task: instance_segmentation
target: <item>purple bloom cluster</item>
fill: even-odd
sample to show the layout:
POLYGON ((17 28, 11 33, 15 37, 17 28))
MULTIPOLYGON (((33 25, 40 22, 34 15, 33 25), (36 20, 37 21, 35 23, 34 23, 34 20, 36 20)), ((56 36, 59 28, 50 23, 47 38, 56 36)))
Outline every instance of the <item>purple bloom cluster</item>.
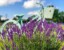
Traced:
POLYGON ((31 38, 34 31, 35 26, 36 28, 37 23, 37 19, 33 20, 32 19, 29 23, 25 24, 21 27, 23 33, 24 31, 29 39, 30 38, 31 38))
MULTIPOLYGON (((20 36, 21 38, 21 35, 25 33, 25 34, 28 38, 32 38, 32 36, 34 33, 34 29, 36 28, 36 32, 40 31, 38 32, 42 33, 40 32, 44 32, 44 33, 47 37, 50 36, 51 32, 55 30, 57 34, 57 38, 62 41, 64 40, 64 31, 61 26, 60 26, 57 24, 51 23, 53 22, 49 23, 45 20, 43 22, 42 18, 40 21, 37 21, 37 19, 33 20, 30 20, 30 22, 22 25, 20 30, 20 28, 17 28, 19 27, 14 24, 10 24, 10 23, 6 25, 7 26, 3 29, 1 34, 2 34, 3 39, 4 39, 6 35, 10 41, 11 39, 13 41, 14 34, 17 34, 19 38, 20 36), (37 28, 35 27, 37 26, 37 28)), ((16 46, 15 42, 12 42, 13 46, 12 44, 13 48, 16 47, 17 49, 18 50, 17 46, 16 46)), ((6 45, 6 50, 9 50, 7 46, 6 45)))
POLYGON ((42 32, 43 30, 43 26, 42 28, 43 24, 43 20, 41 19, 38 24, 37 27, 38 31, 42 32))
POLYGON ((36 31, 44 32, 46 35, 46 36, 50 36, 50 33, 54 30, 56 30, 57 34, 57 37, 62 40, 64 37, 64 30, 62 29, 63 28, 58 25, 60 24, 55 24, 51 22, 52 23, 48 23, 45 19, 44 22, 42 19, 39 21, 37 21, 37 19, 33 20, 32 20, 28 23, 22 25, 24 26, 21 26, 21 29, 17 28, 19 27, 14 24, 7 24, 6 26, 6 30, 3 30, 2 33, 3 39, 7 33, 10 40, 11 38, 13 41, 13 33, 14 33, 18 34, 19 38, 22 34, 23 33, 25 33, 27 37, 31 38, 34 32, 34 30, 36 27, 37 25, 37 30, 36 31))
POLYGON ((19 27, 14 24, 7 24, 6 26, 6 30, 3 29, 2 34, 3 39, 5 36, 8 36, 8 40, 9 39, 13 40, 13 37, 14 33, 18 34, 19 38, 21 35, 21 29, 17 28, 19 27))
POLYGON ((54 23, 49 23, 45 20, 44 20, 43 24, 44 30, 44 32, 48 37, 50 34, 56 26, 54 23))
POLYGON ((58 27, 56 31, 57 31, 57 36, 59 40, 63 41, 64 39, 64 29, 63 31, 62 27, 58 27))

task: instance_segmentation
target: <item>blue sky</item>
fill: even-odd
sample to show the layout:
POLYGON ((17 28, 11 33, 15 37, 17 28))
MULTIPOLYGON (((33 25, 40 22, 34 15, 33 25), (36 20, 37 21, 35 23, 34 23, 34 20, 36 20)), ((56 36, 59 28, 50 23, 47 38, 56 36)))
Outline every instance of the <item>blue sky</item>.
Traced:
MULTIPOLYGON (((7 14, 7 18, 11 19, 10 18, 13 18, 13 17, 15 14, 24 14, 25 16, 24 18, 28 18, 26 17, 29 12, 36 11, 39 10, 39 7, 36 7, 34 5, 32 5, 32 2, 31 5, 32 7, 30 7, 30 4, 29 1, 31 1, 31 0, 23 0, 21 1, 21 0, 18 1, 16 0, 14 3, 11 2, 11 3, 9 2, 10 4, 7 4, 7 2, 6 3, 5 2, 3 2, 4 0, 2 2, 3 2, 2 4, 0 4, 0 15, 2 15, 5 16, 7 14), (5 4, 4 3, 5 3, 5 4), (27 4, 28 3, 28 4, 27 4)), ((55 7, 58 8, 60 11, 64 11, 64 5, 63 4, 64 4, 64 0, 44 0, 45 2, 44 6, 46 6, 51 4, 54 5, 55 7)), ((36 2, 33 0, 33 2, 36 2)), ((7 0, 4 1, 7 1, 7 0)), ((42 2, 42 3, 44 3, 42 2)), ((9 0, 8 0, 9 1, 9 0)), ((36 0, 37 1, 37 0, 36 0)), ((38 0, 39 1, 39 0, 38 0)), ((1 1, 0 2, 1 2, 1 1)))

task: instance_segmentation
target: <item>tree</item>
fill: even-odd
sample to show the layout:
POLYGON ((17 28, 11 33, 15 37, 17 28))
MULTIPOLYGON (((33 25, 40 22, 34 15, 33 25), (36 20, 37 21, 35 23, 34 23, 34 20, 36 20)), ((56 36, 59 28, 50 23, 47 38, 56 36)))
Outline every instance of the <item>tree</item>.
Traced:
POLYGON ((48 5, 50 6, 46 6, 49 7, 54 7, 54 5, 48 5))
POLYGON ((62 11, 63 12, 59 12, 60 21, 63 23, 64 23, 64 12, 62 11))
POLYGON ((59 10, 57 9, 55 9, 53 16, 53 21, 56 22, 60 22, 60 21, 59 18, 60 20, 59 15, 59 10))

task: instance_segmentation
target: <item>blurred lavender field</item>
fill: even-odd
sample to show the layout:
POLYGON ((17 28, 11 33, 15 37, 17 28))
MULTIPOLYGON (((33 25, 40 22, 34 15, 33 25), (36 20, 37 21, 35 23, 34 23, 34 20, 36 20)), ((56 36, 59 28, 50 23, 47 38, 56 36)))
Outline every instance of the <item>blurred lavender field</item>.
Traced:
POLYGON ((64 50, 63 48, 64 46, 64 41, 63 43, 64 39, 64 31, 63 27, 59 24, 52 23, 54 22, 48 23, 46 20, 42 21, 43 20, 37 21, 37 19, 33 20, 32 19, 29 23, 23 24, 24 25, 20 27, 22 28, 18 28, 18 26, 12 23, 8 23, 4 28, 2 31, 2 33, 0 35, 0 49, 3 50, 64 50))

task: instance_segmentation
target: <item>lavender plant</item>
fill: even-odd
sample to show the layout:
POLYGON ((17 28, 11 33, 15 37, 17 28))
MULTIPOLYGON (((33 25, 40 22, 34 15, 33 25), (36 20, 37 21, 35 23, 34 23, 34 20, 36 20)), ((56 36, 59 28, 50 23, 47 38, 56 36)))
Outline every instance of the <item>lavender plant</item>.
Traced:
POLYGON ((44 23, 42 20, 38 21, 37 20, 37 19, 33 20, 32 20, 28 23, 24 24, 21 28, 22 29, 17 28, 19 27, 17 26, 16 25, 12 23, 13 24, 7 24, 5 28, 2 30, 1 37, 2 40, 0 42, 0 48, 3 50, 59 50, 60 46, 61 46, 61 42, 64 41, 63 37, 64 39, 64 29, 63 31, 62 27, 60 27, 57 23, 56 25, 53 23, 48 23, 45 19, 44 23), (34 33, 35 28, 36 28, 36 30, 34 33), (56 33, 57 34, 54 33, 55 31, 56 33), (42 25, 43 23, 43 27, 42 25), (1 45, 2 43, 2 47, 1 45), (36 27, 37 26, 37 29, 36 27))

